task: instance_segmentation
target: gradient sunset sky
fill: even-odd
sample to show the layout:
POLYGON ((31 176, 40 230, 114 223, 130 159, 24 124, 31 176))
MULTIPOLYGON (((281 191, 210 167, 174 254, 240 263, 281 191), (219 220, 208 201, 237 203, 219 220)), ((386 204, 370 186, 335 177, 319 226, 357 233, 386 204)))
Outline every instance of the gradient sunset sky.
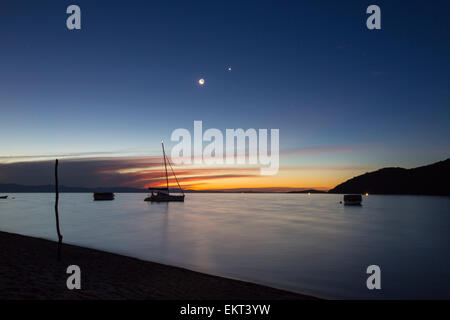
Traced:
POLYGON ((17 1, 0 2, 0 182, 36 185, 52 183, 51 159, 61 158, 62 184, 73 186, 107 186, 118 185, 140 187, 160 184, 162 176, 160 141, 164 139, 168 150, 175 144, 169 141, 172 130, 179 128, 193 129, 193 120, 202 120, 204 129, 249 128, 275 128, 280 130, 280 172, 274 176, 260 176, 257 166, 185 166, 175 168, 184 187, 196 189, 267 188, 281 190, 304 188, 328 189, 354 176, 386 166, 414 167, 446 159, 450 156, 450 1, 102 1, 17 1), (66 7, 72 4, 80 5, 82 13, 82 30, 70 32, 66 27, 66 7), (381 6, 382 30, 369 31, 366 27, 366 7, 372 4, 381 6), (196 84, 199 78, 205 78, 205 86, 196 84))

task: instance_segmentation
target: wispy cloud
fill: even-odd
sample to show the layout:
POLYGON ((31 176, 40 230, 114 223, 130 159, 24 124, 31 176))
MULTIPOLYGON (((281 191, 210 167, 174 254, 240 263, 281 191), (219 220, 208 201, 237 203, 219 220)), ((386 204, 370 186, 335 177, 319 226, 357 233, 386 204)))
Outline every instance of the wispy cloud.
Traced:
MULTIPOLYGON (((0 156, 0 183, 15 183, 33 185, 52 184, 54 180, 53 175, 53 159, 60 158, 60 182, 65 185, 86 187, 113 186, 147 187, 165 184, 165 172, 163 158, 159 156, 147 156, 143 157, 132 155, 116 157, 116 152, 84 152, 78 153, 15 156, 8 157, 0 156)), ((211 166, 181 165, 175 168, 178 179, 184 187, 193 188, 214 187, 214 185, 232 185, 233 179, 241 183, 243 182, 248 185, 248 181, 254 181, 256 185, 262 186, 271 184, 273 180, 261 179, 259 166, 233 166, 219 165, 211 166)), ((283 176, 277 181, 289 181, 295 184, 295 176, 301 177, 301 171, 369 171, 374 168, 368 167, 347 165, 343 166, 336 165, 332 166, 316 164, 318 165, 298 165, 282 166, 279 173, 283 176)), ((332 153, 353 152, 365 147, 361 145, 329 145, 327 146, 312 146, 286 149, 281 152, 283 157, 296 156, 323 155, 332 153)), ((315 182, 310 179, 306 184, 311 185, 315 182)), ((176 182, 172 178, 171 185, 176 182)))
MULTIPOLYGON (((60 180, 63 185, 94 187, 101 186, 126 186, 141 187, 156 186, 165 183, 165 172, 162 157, 148 157, 144 158, 112 158, 90 159, 69 159, 60 161, 60 180)), ((36 185, 49 184, 53 183, 53 161, 36 161, 32 162, 0 163, 0 183, 14 183, 36 185)), ((176 169, 177 176, 180 183, 197 186, 207 181, 238 178, 252 178, 260 176, 258 168, 186 168, 181 166, 176 169)))
POLYGON ((84 160, 89 159, 112 158, 125 157, 129 157, 136 156, 136 152, 110 151, 102 151, 100 152, 89 152, 67 153, 44 154, 28 155, 20 155, 0 156, 0 164, 10 163, 29 162, 35 162, 52 160, 57 159, 75 160, 79 159, 84 160))

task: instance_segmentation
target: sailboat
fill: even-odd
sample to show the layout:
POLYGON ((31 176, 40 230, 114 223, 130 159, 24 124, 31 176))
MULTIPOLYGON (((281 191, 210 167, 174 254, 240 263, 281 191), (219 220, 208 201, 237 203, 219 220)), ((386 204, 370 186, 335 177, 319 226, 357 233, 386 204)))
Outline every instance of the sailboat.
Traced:
POLYGON ((184 192, 179 183, 171 164, 165 153, 165 149, 162 141, 162 149, 163 153, 164 163, 166 178, 166 188, 148 188, 151 193, 144 201, 157 202, 184 201, 185 196, 184 192), (181 191, 182 195, 171 195, 169 191, 169 181, 168 174, 167 165, 168 163, 177 183, 179 188, 181 191))

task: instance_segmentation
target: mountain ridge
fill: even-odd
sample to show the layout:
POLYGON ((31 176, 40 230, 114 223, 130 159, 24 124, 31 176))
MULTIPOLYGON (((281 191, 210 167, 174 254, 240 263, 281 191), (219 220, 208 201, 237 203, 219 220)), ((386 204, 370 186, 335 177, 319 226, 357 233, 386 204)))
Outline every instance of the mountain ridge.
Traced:
POLYGON ((399 194, 422 195, 450 195, 450 158, 435 163, 414 168, 408 169, 397 167, 388 167, 354 177, 338 185, 329 191, 329 193, 384 194, 399 194))

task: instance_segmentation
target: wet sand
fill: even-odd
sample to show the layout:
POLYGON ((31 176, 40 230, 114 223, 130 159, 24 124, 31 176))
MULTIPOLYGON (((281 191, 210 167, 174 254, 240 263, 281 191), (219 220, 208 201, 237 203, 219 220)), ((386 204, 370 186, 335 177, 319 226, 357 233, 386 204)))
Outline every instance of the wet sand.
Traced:
POLYGON ((0 299, 122 299, 145 300, 200 300, 263 299, 267 300, 294 299, 315 299, 308 296, 241 281, 203 274, 185 269, 137 259, 101 251, 63 244, 61 248, 61 260, 57 261, 57 243, 52 241, 13 234, 0 232, 0 299), (69 275, 65 271, 69 265, 78 265, 81 270, 81 290, 67 290, 66 282, 69 275))

